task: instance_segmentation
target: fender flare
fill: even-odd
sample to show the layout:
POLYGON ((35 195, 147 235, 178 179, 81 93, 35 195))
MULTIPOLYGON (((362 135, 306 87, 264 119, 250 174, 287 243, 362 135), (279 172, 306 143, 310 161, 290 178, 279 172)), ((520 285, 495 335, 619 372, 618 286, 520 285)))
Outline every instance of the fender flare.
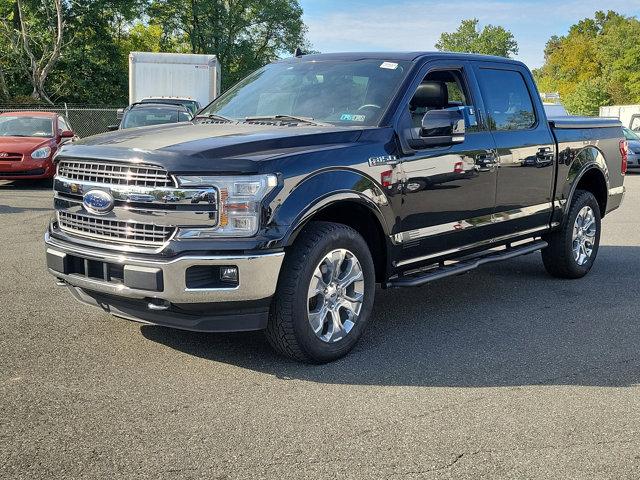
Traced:
POLYGON ((564 204, 562 219, 562 224, 564 225, 568 216, 569 208, 580 180, 590 171, 595 170, 602 176, 607 194, 610 188, 608 167, 603 153, 596 146, 587 146, 579 151, 569 166, 569 170, 564 181, 564 189, 563 196, 566 200, 564 204))
POLYGON ((301 230, 314 215, 326 208, 341 202, 354 202, 363 206, 375 216, 383 232, 387 236, 391 234, 389 226, 396 221, 388 198, 381 188, 372 179, 361 173, 350 169, 337 169, 319 172, 306 178, 292 189, 285 200, 277 209, 274 220, 281 225, 289 225, 281 242, 284 247, 292 244, 301 230))

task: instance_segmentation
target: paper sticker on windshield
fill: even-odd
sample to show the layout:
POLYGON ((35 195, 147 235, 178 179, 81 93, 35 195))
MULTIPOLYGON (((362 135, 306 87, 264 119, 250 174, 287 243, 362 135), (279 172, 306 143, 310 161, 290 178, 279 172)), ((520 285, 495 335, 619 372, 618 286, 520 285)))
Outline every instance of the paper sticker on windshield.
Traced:
POLYGON ((385 60, 380 66, 380 68, 395 70, 398 66, 398 63, 390 62, 386 62, 385 60))
POLYGON ((340 120, 343 121, 364 122, 366 118, 366 116, 365 115, 361 115, 347 114, 345 113, 341 115, 340 120))

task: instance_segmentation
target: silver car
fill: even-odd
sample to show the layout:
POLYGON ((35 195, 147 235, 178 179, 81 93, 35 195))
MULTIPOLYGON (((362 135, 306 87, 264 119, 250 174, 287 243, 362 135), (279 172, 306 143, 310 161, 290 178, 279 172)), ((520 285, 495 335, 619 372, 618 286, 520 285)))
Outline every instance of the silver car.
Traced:
POLYGON ((628 156, 627 165, 629 169, 640 169, 640 135, 637 133, 623 126, 624 135, 628 143, 628 156))

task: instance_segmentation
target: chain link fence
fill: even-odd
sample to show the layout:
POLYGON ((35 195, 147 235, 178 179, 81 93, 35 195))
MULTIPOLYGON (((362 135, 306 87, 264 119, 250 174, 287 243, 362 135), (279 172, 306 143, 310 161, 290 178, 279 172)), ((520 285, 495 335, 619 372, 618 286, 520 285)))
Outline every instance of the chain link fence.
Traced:
POLYGON ((55 112, 64 115, 69 121, 75 133, 81 138, 101 133, 107 132, 109 126, 118 124, 117 113, 118 107, 105 107, 101 106, 97 107, 89 106, 67 105, 47 106, 39 105, 35 106, 23 105, 4 105, 0 104, 0 113, 20 111, 38 111, 55 112))

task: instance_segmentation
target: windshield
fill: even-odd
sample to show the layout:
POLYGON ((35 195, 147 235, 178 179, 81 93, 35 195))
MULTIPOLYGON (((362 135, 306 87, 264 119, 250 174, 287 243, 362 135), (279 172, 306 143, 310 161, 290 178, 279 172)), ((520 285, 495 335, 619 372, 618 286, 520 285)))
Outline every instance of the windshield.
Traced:
POLYGON ((247 117, 270 117, 278 115, 312 118, 317 121, 343 125, 377 125, 409 68, 410 62, 386 62, 379 60, 361 60, 357 61, 328 61, 286 62, 267 65, 243 80, 203 110, 200 115, 217 115, 241 121, 247 117))
POLYGON ((165 108, 141 108, 131 110, 125 114, 122 124, 122 129, 145 126, 181 122, 190 120, 189 113, 169 106, 165 108))
POLYGON ((631 130, 627 128, 623 128, 624 135, 627 140, 632 141, 640 141, 640 136, 631 130))
POLYGON ((0 116, 0 136, 36 137, 49 138, 53 137, 53 123, 50 118, 40 117, 16 116, 0 116))

